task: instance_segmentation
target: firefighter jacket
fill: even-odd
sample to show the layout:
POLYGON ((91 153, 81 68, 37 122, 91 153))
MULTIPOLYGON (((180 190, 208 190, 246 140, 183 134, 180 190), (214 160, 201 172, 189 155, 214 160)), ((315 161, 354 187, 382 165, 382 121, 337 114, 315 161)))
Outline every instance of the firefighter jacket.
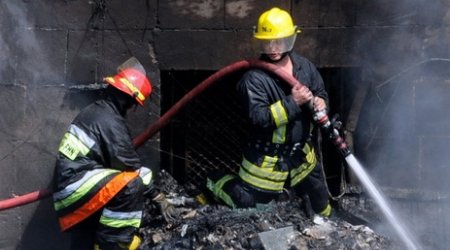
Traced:
MULTIPOLYGON (((118 105, 111 100, 107 99, 98 101, 83 109, 70 125, 63 137, 60 144, 54 174, 55 193, 53 195, 55 209, 60 219, 60 224, 63 230, 68 228, 81 221, 97 210, 101 208, 123 188, 139 176, 144 184, 150 185, 152 174, 150 169, 141 166, 139 157, 133 146, 131 137, 124 118, 118 105)), ((108 218, 113 218, 111 214, 108 218)))
POLYGON ((56 190, 60 190, 82 177, 86 171, 102 168, 114 169, 119 171, 128 170, 138 170, 141 166, 140 159, 133 146, 131 137, 124 118, 112 101, 104 100, 100 100, 85 108, 74 120, 69 127, 60 144, 56 165, 56 190))
MULTIPOLYGON (((313 148, 309 143, 312 121, 311 113, 307 107, 300 107, 295 103, 291 94, 291 86, 270 73, 259 69, 252 69, 245 73, 237 85, 237 90, 242 99, 245 111, 250 120, 251 136, 248 146, 244 151, 244 158, 240 168, 239 175, 242 180, 253 187, 264 190, 278 192, 282 191, 285 181, 290 173, 291 185, 299 183, 316 165, 316 160, 313 148)), ((289 55, 293 64, 293 76, 301 83, 310 89, 314 95, 323 98, 327 103, 328 97, 322 78, 314 65, 307 59, 291 51, 289 55)))

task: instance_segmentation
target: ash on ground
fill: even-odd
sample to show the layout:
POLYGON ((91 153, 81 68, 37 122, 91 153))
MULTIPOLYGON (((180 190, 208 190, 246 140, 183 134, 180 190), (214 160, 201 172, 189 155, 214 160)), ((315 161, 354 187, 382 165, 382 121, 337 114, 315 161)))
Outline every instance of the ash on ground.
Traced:
POLYGON ((291 197, 283 201, 274 202, 249 209, 232 209, 218 204, 204 205, 198 205, 185 189, 179 185, 167 172, 161 171, 158 180, 158 184, 176 206, 182 215, 177 225, 170 225, 166 223, 153 203, 148 201, 143 225, 141 231, 144 241, 140 249, 262 249, 270 250, 297 249, 382 249, 403 249, 399 243, 377 233, 371 229, 370 223, 377 221, 377 215, 369 208, 374 206, 358 192, 342 197, 337 204, 338 210, 337 216, 329 219, 317 216, 307 216, 301 198, 291 197))

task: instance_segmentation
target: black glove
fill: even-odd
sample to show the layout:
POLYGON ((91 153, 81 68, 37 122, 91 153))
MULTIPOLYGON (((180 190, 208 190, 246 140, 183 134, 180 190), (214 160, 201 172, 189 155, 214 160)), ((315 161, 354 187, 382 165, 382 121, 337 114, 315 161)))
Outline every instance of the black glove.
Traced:
POLYGON ((180 216, 174 206, 171 203, 170 204, 166 198, 164 193, 160 193, 153 198, 153 202, 154 201, 159 205, 160 211, 164 218, 166 222, 172 224, 178 221, 180 216))

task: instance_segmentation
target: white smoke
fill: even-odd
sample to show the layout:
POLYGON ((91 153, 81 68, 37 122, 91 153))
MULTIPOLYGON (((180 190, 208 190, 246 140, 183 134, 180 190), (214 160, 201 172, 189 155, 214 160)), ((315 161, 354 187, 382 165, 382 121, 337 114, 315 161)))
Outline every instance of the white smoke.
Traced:
POLYGON ((446 249, 450 242, 448 236, 448 227, 450 223, 449 184, 450 173, 448 148, 450 148, 450 112, 448 108, 450 102, 448 96, 450 92, 450 63, 448 45, 449 37, 448 30, 449 4, 442 1, 376 1, 371 4, 381 18, 371 24, 377 32, 368 37, 360 37, 360 42, 365 49, 361 48, 366 66, 370 67, 376 77, 370 79, 372 87, 360 118, 368 122, 358 128, 360 136, 360 145, 366 155, 365 164, 372 176, 391 199, 399 215, 425 249, 446 249))
POLYGON ((0 53, 2 56, 2 60, 0 60, 0 72, 7 75, 14 71, 13 84, 25 84, 42 83, 42 81, 55 81, 50 79, 55 79, 55 74, 49 65, 49 58, 52 47, 44 41, 43 37, 37 35, 38 30, 43 34, 46 30, 36 27, 26 14, 31 12, 30 5, 23 1, 3 0, 0 3, 1 24, 0 22, 0 53))

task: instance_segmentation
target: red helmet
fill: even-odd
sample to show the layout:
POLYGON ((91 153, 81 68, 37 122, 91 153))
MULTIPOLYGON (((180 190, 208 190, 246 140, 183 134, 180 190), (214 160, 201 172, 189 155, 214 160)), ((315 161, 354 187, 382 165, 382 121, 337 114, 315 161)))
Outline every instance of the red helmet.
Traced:
POLYGON ((152 86, 146 75, 145 71, 143 67, 135 57, 132 57, 124 63, 117 68, 118 73, 114 76, 104 78, 105 81, 113 86, 118 89, 134 98, 142 107, 144 102, 150 95, 152 91, 152 86))

